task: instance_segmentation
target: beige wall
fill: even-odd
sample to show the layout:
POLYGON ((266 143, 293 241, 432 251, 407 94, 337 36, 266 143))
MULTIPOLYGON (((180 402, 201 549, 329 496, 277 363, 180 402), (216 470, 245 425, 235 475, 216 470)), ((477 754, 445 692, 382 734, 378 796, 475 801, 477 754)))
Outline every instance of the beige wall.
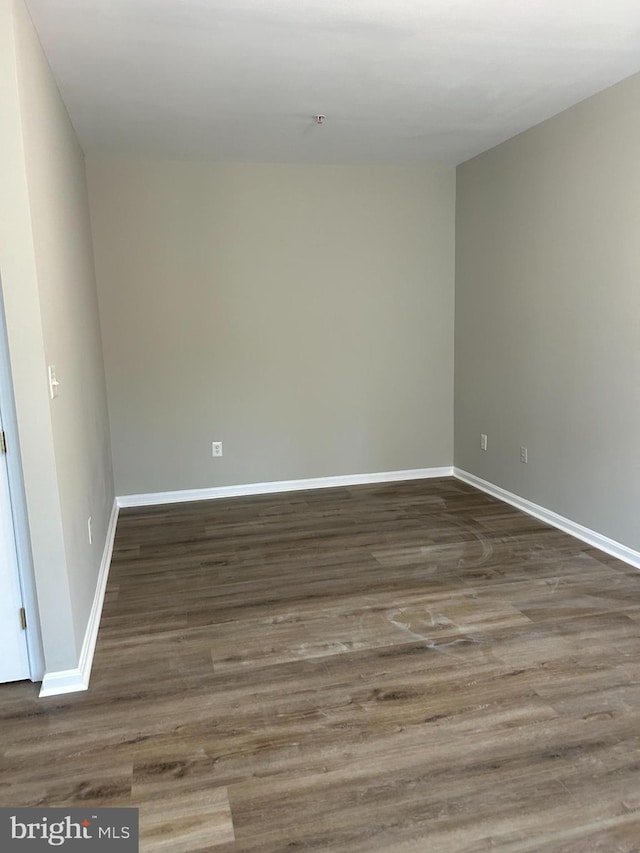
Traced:
POLYGON ((3 0, 0 9, 1 140, 0 265, 34 567, 47 671, 75 668, 93 600, 113 496, 106 403, 83 156, 22 0, 3 0), (61 384, 59 398, 49 401, 45 366, 55 363, 61 384), (88 544, 87 517, 93 516, 93 546, 88 544))
POLYGON ((640 181, 640 76, 633 77, 457 168, 455 457, 457 466, 629 546, 640 550, 640 181), (519 463, 519 446, 528 446, 529 464, 519 463), (489 451, 480 451, 480 433, 488 433, 489 451))
POLYGON ((131 162, 89 158, 88 175, 111 421, 117 493, 124 494, 447 465, 452 464, 452 370, 453 348, 454 169, 425 169, 193 164, 170 162, 131 162), (224 458, 212 460, 211 440, 223 440, 224 458))

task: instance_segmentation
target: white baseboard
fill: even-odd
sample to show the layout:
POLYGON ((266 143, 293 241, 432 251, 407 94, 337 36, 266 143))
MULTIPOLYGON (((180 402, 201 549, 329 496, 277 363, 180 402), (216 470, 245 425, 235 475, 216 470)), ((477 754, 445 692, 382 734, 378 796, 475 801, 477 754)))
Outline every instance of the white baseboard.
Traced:
POLYGON ((112 510, 107 529, 107 533, 92 606, 79 659, 77 668, 59 671, 45 672, 39 697, 44 697, 87 690, 89 685, 91 670, 95 649, 113 549, 119 509, 117 498, 113 504, 112 510))
POLYGON ((455 477, 530 515, 635 567, 640 569, 640 552, 634 550, 597 532, 506 490, 461 469, 453 468, 455 477))
POLYGON ((344 475, 318 478, 278 481, 166 492, 126 495, 117 497, 118 507, 141 507, 193 501, 199 501, 241 496, 245 496, 357 485, 420 479, 447 477, 453 475, 453 467, 437 467, 365 474, 344 475))

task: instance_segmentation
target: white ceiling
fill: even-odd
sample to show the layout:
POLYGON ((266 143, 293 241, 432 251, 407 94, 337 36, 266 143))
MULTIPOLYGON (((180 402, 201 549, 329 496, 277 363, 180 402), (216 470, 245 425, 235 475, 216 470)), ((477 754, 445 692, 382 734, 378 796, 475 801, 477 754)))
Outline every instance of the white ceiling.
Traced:
POLYGON ((182 159, 318 162, 322 163, 462 161, 640 70, 640 0, 26 0, 85 152, 104 151, 182 159), (322 127, 311 120, 314 113, 327 114, 322 127))

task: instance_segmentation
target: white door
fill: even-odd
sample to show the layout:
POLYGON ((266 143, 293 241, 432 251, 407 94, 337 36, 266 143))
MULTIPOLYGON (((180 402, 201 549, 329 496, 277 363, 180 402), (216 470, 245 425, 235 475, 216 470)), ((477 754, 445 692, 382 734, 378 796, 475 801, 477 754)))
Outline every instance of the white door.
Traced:
POLYGON ((27 650, 26 633, 22 626, 21 619, 22 597, 18 569, 16 545, 10 496, 6 454, 4 450, 2 419, 0 411, 0 683, 30 678, 29 662, 27 650))

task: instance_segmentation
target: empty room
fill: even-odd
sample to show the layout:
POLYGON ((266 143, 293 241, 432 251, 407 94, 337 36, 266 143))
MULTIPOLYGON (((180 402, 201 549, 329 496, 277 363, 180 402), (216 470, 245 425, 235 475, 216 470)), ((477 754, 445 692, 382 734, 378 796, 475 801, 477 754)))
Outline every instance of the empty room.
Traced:
POLYGON ((638 853, 640 840, 640 10, 637 2, 458 0, 0 0, 0 849, 276 853, 288 850, 408 853, 638 853))

